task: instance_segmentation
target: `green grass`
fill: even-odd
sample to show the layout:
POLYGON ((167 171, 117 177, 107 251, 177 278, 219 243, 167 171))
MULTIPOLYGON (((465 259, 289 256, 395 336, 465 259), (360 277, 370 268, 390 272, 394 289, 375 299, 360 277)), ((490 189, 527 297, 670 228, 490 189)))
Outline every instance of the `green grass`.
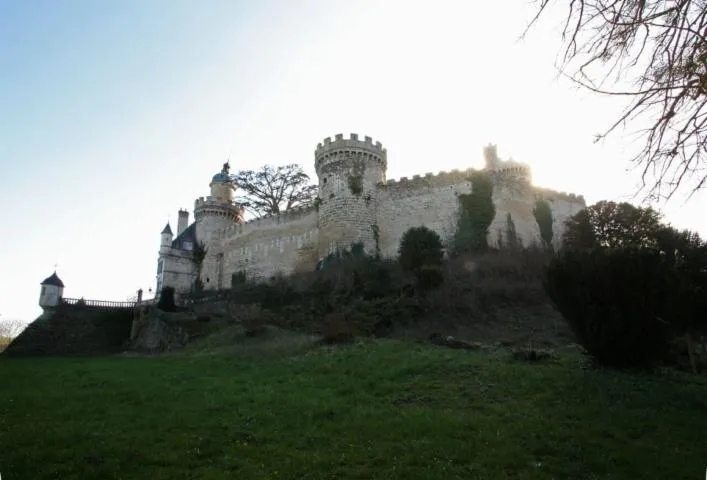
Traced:
POLYGON ((702 479, 707 462, 706 423, 707 381, 683 374, 647 375, 588 370, 579 356, 567 353, 554 362, 530 364, 512 360, 509 351, 487 350, 470 353, 417 344, 387 341, 324 349, 320 348, 284 358, 188 355, 157 357, 121 357, 0 360, 0 470, 3 480, 56 478, 237 479, 291 478, 295 479, 388 478, 411 479, 702 479))

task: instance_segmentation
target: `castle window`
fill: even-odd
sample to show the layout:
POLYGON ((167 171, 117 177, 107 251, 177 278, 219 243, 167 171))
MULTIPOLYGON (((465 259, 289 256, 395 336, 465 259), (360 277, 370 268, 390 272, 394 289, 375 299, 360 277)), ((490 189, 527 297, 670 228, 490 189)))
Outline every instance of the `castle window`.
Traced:
POLYGON ((325 185, 327 182, 327 177, 324 177, 323 182, 325 185))
POLYGON ((191 251, 193 249, 193 245, 191 241, 184 241, 183 244, 183 249, 187 251, 191 251))

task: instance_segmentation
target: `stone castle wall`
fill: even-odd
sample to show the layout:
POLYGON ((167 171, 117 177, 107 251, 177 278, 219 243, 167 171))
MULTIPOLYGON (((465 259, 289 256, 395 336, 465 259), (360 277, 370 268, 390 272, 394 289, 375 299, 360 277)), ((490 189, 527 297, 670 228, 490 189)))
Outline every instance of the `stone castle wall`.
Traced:
POLYGON ((173 286, 177 292, 189 291, 192 283, 195 277, 195 268, 194 263, 191 258, 191 252, 185 252, 173 249, 170 249, 169 252, 162 256, 163 266, 163 274, 162 286, 173 286))
POLYGON ((552 211, 553 221, 553 244, 556 250, 560 247, 563 233, 565 229, 565 222, 571 217, 587 206, 583 196, 554 191, 549 189, 536 189, 536 193, 543 198, 548 201, 552 211))
MULTIPOLYGON (((226 229, 217 244, 218 253, 223 255, 222 275, 224 286, 229 286, 232 274, 245 270, 249 279, 267 279, 280 273, 286 275, 300 271, 313 271, 318 260, 317 251, 318 247, 317 211, 315 207, 292 210, 282 214, 258 219, 239 225, 232 225, 226 229)), ((215 271, 213 265, 210 270, 215 271)))
MULTIPOLYGON (((367 252, 375 254, 377 230, 377 245, 383 257, 396 257, 402 235, 412 227, 424 226, 437 232, 448 247, 455 233, 460 210, 459 195, 472 193, 472 184, 469 177, 473 170, 444 172, 386 181, 387 155, 381 144, 366 136, 362 141, 353 133, 349 140, 338 134, 333 142, 328 138, 315 150, 315 165, 319 181, 319 196, 317 206, 299 209, 239 224, 233 223, 237 218, 235 206, 212 207, 215 202, 213 196, 196 200, 197 239, 206 243, 208 253, 202 267, 202 279, 207 289, 229 288, 233 273, 245 272, 250 280, 267 280, 279 274, 287 275, 301 271, 314 271, 319 260, 338 249, 348 249, 353 242, 362 241, 367 252), (353 191, 350 178, 359 176, 359 190, 353 191)), ((499 231, 506 237, 507 213, 511 214, 517 235, 524 244, 540 243, 540 233, 533 211, 537 197, 542 197, 549 202, 553 215, 554 244, 559 245, 566 219, 586 206, 582 197, 530 186, 530 168, 510 162, 497 162, 490 167, 494 184, 493 200, 496 207, 496 215, 489 230, 489 244, 496 244, 499 231)), ((164 257, 165 263, 164 285, 173 285, 179 291, 188 291, 193 280, 194 266, 190 259, 190 252, 172 252, 164 257)))
POLYGON ((455 170, 450 172, 442 172, 436 175, 429 173, 423 176, 416 175, 411 179, 404 177, 397 181, 391 180, 378 186, 379 208, 377 217, 380 234, 380 244, 381 254, 385 257, 395 257, 404 232, 413 227, 424 226, 437 232, 445 244, 449 242, 455 230, 459 208, 458 195, 471 193, 472 187, 468 177, 472 170, 462 171, 455 170))

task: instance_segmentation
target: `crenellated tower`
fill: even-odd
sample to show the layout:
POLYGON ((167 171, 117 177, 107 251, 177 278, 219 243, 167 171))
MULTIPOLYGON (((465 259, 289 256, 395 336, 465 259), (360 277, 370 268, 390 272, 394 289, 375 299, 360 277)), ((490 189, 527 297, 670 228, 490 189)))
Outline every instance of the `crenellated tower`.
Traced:
POLYGON ((524 163, 514 161, 512 158, 505 161, 500 159, 497 152, 497 146, 493 144, 488 144, 483 150, 485 162, 485 168, 500 185, 508 184, 508 181, 523 184, 529 187, 532 183, 532 176, 530 166, 524 163))
POLYGON ((224 267, 224 257, 223 248, 220 241, 227 228, 235 224, 243 223, 244 208, 235 202, 234 195, 236 188, 236 183, 233 176, 229 174, 230 165, 227 161, 223 166, 222 171, 214 175, 210 184, 211 196, 198 198, 195 202, 194 215, 195 219, 196 241, 205 245, 207 252, 200 269, 202 280, 206 289, 219 289, 224 287, 223 271, 224 267))
POLYGON ((374 229, 376 225, 378 202, 376 185, 386 181, 387 153, 380 142, 373 143, 370 136, 360 140, 357 134, 352 133, 349 139, 344 139, 342 134, 337 134, 332 142, 329 136, 315 149, 315 167, 319 182, 319 257, 323 258, 337 250, 349 249, 352 243, 362 242, 367 253, 374 253, 376 248, 374 229))
POLYGON ((223 165, 221 172, 214 175, 210 184, 211 195, 205 198, 200 196, 195 202, 194 215, 196 223, 196 237, 199 242, 210 243, 214 234, 218 234, 227 227, 236 223, 242 223, 244 211, 234 200, 236 185, 235 181, 229 173, 230 166, 228 162, 223 165))

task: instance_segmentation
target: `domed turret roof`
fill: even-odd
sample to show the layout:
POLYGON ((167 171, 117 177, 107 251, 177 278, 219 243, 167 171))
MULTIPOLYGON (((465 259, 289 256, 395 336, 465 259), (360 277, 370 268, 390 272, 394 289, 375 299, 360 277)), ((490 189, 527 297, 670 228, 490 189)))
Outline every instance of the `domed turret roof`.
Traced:
POLYGON ((221 172, 213 176, 212 181, 212 182, 225 183, 231 182, 231 178, 229 174, 226 174, 221 172))
POLYGON ((230 162, 227 161, 223 166, 221 171, 212 177, 212 182, 225 183, 232 182, 232 178, 230 174, 230 162))
POLYGON ((51 276, 45 279, 40 285, 51 285, 64 288, 64 285, 60 278, 57 275, 55 271, 51 276))

